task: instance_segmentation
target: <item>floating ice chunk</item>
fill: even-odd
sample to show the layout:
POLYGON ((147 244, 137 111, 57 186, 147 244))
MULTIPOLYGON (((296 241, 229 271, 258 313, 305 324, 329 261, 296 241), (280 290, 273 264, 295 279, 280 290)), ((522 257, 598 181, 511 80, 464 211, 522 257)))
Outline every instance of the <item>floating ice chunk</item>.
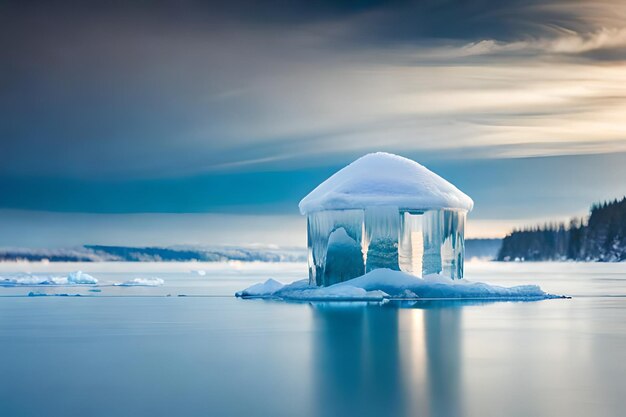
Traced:
POLYGON ((199 276, 204 276, 206 275, 206 271, 204 270, 191 270, 191 273, 195 274, 199 276))
POLYGON ((80 297, 81 295, 82 294, 77 294, 57 293, 50 294, 38 292, 32 292, 32 291, 28 293, 28 297, 44 297, 48 296, 67 297, 80 297))
POLYGON ((17 286, 22 285, 26 286, 39 285, 47 285, 54 284, 52 280, 54 277, 48 277, 36 276, 29 274, 17 274, 13 275, 0 277, 0 285, 5 286, 17 286))
POLYGON ((381 301, 388 296, 384 293, 380 291, 367 291, 363 289, 350 286, 342 286, 334 285, 327 287, 320 287, 308 285, 308 280, 296 281, 288 285, 284 285, 272 279, 269 279, 263 283, 256 284, 242 291, 236 293, 236 297, 249 298, 271 298, 287 300, 316 301, 321 301, 325 300, 334 301, 381 301))
POLYGON ((545 293, 538 285, 526 285, 511 287, 503 287, 477 282, 472 282, 465 279, 454 280, 438 275, 431 275, 424 278, 419 278, 403 272, 386 269, 377 269, 366 274, 348 281, 325 287, 309 286, 307 280, 297 281, 291 284, 283 285, 271 279, 261 284, 257 284, 237 293, 236 296, 244 298, 267 298, 289 300, 300 300, 319 301, 323 300, 340 301, 378 301, 389 298, 398 299, 466 299, 533 300, 563 297, 545 293))
POLYGON ((113 286, 149 286, 151 287, 156 286, 160 286, 164 284, 164 280, 160 278, 137 278, 120 283, 114 283, 113 286))
POLYGON ((19 274, 2 277, 0 277, 0 285, 5 286, 27 286, 50 285, 66 286, 67 285, 94 285, 98 283, 98 280, 92 276, 81 271, 75 271, 64 277, 58 276, 54 276, 26 274, 19 274))
POLYGON ((259 297, 270 296, 277 291, 284 287, 285 285, 271 278, 266 281, 262 283, 255 284, 243 290, 236 293, 236 297, 259 297))
POLYGON ((67 277, 67 282, 70 284, 97 284, 98 280, 92 276, 83 272, 79 270, 80 271, 71 272, 67 277))

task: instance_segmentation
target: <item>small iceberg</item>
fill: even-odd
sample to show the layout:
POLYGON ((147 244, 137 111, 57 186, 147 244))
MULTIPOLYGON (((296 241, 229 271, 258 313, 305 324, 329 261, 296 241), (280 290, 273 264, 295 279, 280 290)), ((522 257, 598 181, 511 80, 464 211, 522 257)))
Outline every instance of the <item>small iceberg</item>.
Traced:
POLYGON ((264 297, 273 294, 281 289, 285 287, 285 285, 271 278, 263 283, 258 283, 251 286, 247 288, 242 291, 236 293, 236 297, 264 297))
POLYGON ((33 291, 29 292, 27 296, 30 297, 79 297, 82 295, 80 294, 70 294, 66 293, 50 294, 38 292, 31 292, 33 291))
POLYGON ((115 283, 112 285, 117 286, 129 287, 132 286, 147 286, 151 287, 160 286, 164 284, 164 280, 160 278, 136 278, 131 280, 120 283, 115 283))
POLYGON ((68 274, 67 279, 68 284, 97 284, 98 280, 92 276, 81 271, 75 271, 68 274))
POLYGON ((406 300, 411 299, 475 299, 498 300, 515 300, 530 301, 565 297, 545 293, 538 285, 525 285, 510 287, 504 287, 478 282, 474 282, 464 279, 454 280, 438 275, 431 275, 421 278, 403 272, 386 269, 376 269, 362 276, 343 282, 326 287, 310 286, 307 279, 284 285, 272 278, 263 283, 256 284, 235 294, 237 297, 275 299, 291 301, 382 301, 388 299, 406 300))
POLYGON ((94 285, 98 283, 98 280, 92 276, 81 271, 74 271, 64 277, 54 276, 42 276, 30 274, 19 274, 1 277, 0 278, 0 286, 35 286, 44 285, 48 286, 53 285, 61 286, 72 285, 94 285))

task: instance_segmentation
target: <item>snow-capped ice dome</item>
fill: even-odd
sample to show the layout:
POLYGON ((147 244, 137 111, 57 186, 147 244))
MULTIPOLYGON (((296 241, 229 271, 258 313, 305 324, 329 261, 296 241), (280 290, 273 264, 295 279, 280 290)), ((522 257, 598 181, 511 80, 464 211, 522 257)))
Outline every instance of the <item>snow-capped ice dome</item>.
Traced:
POLYGON ((299 209, 302 214, 325 210, 358 209, 374 206, 396 206, 401 209, 423 210, 438 209, 450 209, 471 210, 473 206, 472 199, 446 180, 414 161, 394 154, 379 152, 368 154, 358 159, 334 174, 318 186, 299 203, 299 209))

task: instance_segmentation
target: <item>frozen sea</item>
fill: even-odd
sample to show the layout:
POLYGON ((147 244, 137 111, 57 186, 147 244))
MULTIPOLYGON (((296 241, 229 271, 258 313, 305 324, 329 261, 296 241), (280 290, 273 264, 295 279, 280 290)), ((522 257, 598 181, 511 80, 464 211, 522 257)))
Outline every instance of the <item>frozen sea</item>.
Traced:
POLYGON ((98 263, 86 264, 0 264, 0 277, 26 271, 36 275, 63 275, 79 269, 99 279, 98 285, 0 287, 0 417, 100 416, 399 416, 616 417, 626 415, 626 264, 536 263, 470 263, 465 266, 468 279, 502 285, 539 284, 547 292, 570 295, 574 298, 528 302, 425 301, 414 303, 295 303, 235 299, 234 292, 271 277, 287 283, 306 276, 305 264, 98 263), (112 286, 136 278, 165 280, 162 286, 112 286), (83 295, 79 296, 26 296, 30 293, 83 295))

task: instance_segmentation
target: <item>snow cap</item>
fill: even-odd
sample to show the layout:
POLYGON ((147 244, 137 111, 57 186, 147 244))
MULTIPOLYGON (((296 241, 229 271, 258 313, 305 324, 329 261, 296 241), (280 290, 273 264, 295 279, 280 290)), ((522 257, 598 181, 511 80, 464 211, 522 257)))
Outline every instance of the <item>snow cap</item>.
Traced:
POLYGON ((401 209, 421 210, 438 209, 456 209, 470 211, 473 207, 472 199, 446 180, 414 161, 394 154, 379 152, 365 155, 337 172, 319 185, 298 204, 302 214, 325 210, 358 209, 374 206, 396 206, 401 209))

